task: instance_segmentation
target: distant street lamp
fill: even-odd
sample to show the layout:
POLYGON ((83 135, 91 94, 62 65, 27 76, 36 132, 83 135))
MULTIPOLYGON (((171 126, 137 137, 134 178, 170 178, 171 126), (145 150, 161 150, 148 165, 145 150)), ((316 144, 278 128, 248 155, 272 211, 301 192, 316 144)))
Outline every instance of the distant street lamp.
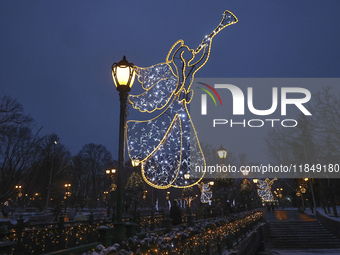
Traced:
MULTIPOLYGON (((46 204, 45 209, 47 210, 50 197, 50 193, 52 181, 53 164, 54 162, 54 154, 53 152, 52 158, 50 172, 49 177, 49 181, 47 189, 46 204)), ((58 142, 56 141, 52 142, 54 143, 53 149, 55 153, 55 146, 56 146, 58 142)))
POLYGON ((110 190, 111 191, 115 191, 117 187, 117 185, 115 183, 115 175, 117 171, 114 167, 113 169, 108 169, 105 171, 107 175, 109 175, 111 179, 110 190))
POLYGON ((118 168, 117 185, 117 214, 116 220, 114 223, 116 241, 121 242, 125 237, 125 226, 122 220, 123 202, 123 181, 122 181, 124 165, 124 151, 125 135, 124 135, 126 120, 126 107, 128 92, 130 91, 135 79, 135 73, 133 68, 133 64, 128 62, 125 55, 121 61, 112 65, 112 74, 113 80, 119 93, 120 101, 120 113, 119 136, 118 168))
POLYGON ((227 150, 222 147, 222 145, 221 145, 218 151, 217 152, 217 153, 219 157, 222 161, 222 165, 224 162, 225 157, 226 159, 227 154, 227 150))
POLYGON ((22 193, 21 190, 22 186, 21 185, 17 185, 14 187, 18 190, 17 197, 18 202, 19 202, 19 198, 22 197, 22 193))
POLYGON ((65 197, 64 195, 65 203, 65 211, 66 213, 67 205, 67 201, 68 199, 71 195, 70 189, 71 185, 70 183, 67 183, 63 186, 66 188, 65 197))
MULTIPOLYGON (((221 162, 221 166, 223 167, 225 163, 225 160, 227 156, 227 150, 223 148, 222 144, 217 152, 219 159, 220 157, 221 162)), ((227 189, 226 185, 223 185, 223 191, 222 191, 224 195, 223 204, 223 209, 226 213, 228 209, 226 205, 227 201, 227 189)), ((226 183, 224 180, 223 183, 226 183)))
POLYGON ((248 176, 248 175, 250 171, 247 169, 243 167, 241 170, 241 172, 243 175, 244 176, 248 176))
POLYGON ((116 173, 116 169, 114 168, 112 169, 110 169, 106 170, 106 174, 110 175, 114 175, 116 173))
POLYGON ((149 191, 145 190, 143 192, 143 198, 145 201, 146 197, 146 193, 149 191))
MULTIPOLYGON (((117 171, 115 168, 111 168, 113 169, 108 169, 105 171, 106 175, 110 176, 111 180, 109 191, 107 194, 109 194, 109 198, 107 199, 108 203, 107 213, 107 217, 111 216, 110 215, 111 204, 110 201, 113 201, 113 196, 112 192, 116 190, 117 186, 115 183, 115 175, 117 171)), ((113 214, 115 213, 113 210, 113 214)))

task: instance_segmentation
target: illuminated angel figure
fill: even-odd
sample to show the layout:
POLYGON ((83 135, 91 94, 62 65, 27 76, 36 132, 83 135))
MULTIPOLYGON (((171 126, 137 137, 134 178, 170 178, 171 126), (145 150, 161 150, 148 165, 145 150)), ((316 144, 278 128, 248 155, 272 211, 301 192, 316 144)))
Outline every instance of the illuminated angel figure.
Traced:
POLYGON ((209 183, 205 184, 202 181, 198 186, 201 191, 201 202, 204 203, 208 203, 210 200, 212 196, 212 191, 210 191, 210 185, 209 183))
POLYGON ((191 49, 181 40, 177 41, 171 48, 164 63, 160 63, 147 68, 134 67, 138 78, 145 92, 139 95, 129 95, 129 101, 133 107, 139 111, 151 113, 157 110, 163 110, 158 116, 152 119, 144 121, 128 121, 126 130, 127 144, 129 155, 132 161, 141 163, 142 176, 147 183, 155 188, 164 189, 171 187, 183 188, 195 185, 203 178, 204 173, 196 173, 194 169, 195 165, 205 166, 205 160, 187 106, 190 102, 193 93, 190 89, 195 73, 205 64, 209 57, 213 37, 224 28, 237 22, 237 18, 229 11, 225 11, 221 22, 212 33, 204 38, 196 50, 191 49), (186 173, 190 178, 183 178, 186 173))
POLYGON ((265 179, 265 181, 259 180, 257 185, 259 189, 257 190, 258 194, 262 199, 263 201, 268 202, 273 201, 274 199, 273 195, 271 191, 271 187, 273 184, 275 180, 277 180, 276 176, 275 178, 271 180, 268 178, 265 179))

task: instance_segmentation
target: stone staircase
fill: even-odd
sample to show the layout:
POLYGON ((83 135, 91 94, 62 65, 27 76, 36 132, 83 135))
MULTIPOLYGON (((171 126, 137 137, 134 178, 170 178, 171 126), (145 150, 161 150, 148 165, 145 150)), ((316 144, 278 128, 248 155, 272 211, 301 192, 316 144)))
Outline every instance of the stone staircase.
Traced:
POLYGON ((268 248, 273 249, 331 249, 340 248, 340 239, 330 233, 323 227, 321 223, 314 219, 307 221, 292 221, 286 222, 282 221, 278 222, 268 222, 267 228, 269 241, 268 248))

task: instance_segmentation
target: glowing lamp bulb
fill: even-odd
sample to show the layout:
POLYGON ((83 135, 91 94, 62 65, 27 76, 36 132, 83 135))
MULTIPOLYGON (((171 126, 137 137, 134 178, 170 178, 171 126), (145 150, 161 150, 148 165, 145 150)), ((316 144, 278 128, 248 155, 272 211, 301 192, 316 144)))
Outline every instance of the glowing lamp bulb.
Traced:
POLYGON ((134 82, 135 76, 135 72, 133 68, 133 64, 127 61, 125 55, 122 60, 118 63, 114 63, 112 66, 112 74, 113 80, 117 88, 117 90, 130 91, 130 89, 134 82))

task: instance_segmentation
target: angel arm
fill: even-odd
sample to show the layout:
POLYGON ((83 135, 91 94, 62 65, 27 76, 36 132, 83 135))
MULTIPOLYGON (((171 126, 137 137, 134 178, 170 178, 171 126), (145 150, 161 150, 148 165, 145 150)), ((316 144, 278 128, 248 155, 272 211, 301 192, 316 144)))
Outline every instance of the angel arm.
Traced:
POLYGON ((212 39, 216 34, 229 25, 237 23, 238 21, 237 17, 232 13, 230 11, 226 10, 223 14, 223 17, 220 23, 209 35, 205 36, 201 43, 197 48, 195 51, 195 55, 196 54, 201 51, 202 48, 209 45, 209 49, 211 44, 212 39))
POLYGON ((275 176, 275 178, 271 180, 268 184, 270 186, 272 186, 275 180, 276 182, 277 178, 275 176))
POLYGON ((223 13, 223 17, 219 25, 208 35, 204 37, 201 43, 197 48, 196 50, 192 50, 193 57, 188 63, 188 72, 186 76, 188 78, 190 74, 194 74, 191 77, 193 78, 195 72, 201 68, 206 62, 208 59, 210 55, 210 53, 212 42, 213 37, 218 34, 221 30, 230 25, 234 24, 238 22, 238 20, 234 14, 227 10, 223 13))

